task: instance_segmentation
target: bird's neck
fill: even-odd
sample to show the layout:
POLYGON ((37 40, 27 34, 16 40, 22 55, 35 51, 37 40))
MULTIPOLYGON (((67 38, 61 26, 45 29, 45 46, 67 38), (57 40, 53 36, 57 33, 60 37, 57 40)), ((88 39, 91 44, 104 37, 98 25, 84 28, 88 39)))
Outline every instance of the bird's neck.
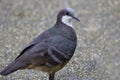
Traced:
POLYGON ((59 23, 61 22, 57 23, 56 22, 55 29, 58 29, 56 30, 57 32, 58 33, 67 38, 74 40, 76 40, 76 34, 73 28, 68 26, 67 25, 62 23, 63 22, 59 23))

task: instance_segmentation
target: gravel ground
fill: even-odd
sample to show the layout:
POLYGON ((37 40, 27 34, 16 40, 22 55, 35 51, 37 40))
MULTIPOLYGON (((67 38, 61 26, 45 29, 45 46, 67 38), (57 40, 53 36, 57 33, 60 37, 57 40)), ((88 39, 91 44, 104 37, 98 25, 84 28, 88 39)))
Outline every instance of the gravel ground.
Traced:
MULTIPOLYGON (((76 11, 76 15, 78 16, 81 21, 80 23, 73 21, 75 26, 74 28, 77 34, 78 38, 78 43, 76 51, 74 55, 70 61, 63 69, 56 73, 56 80, 120 80, 120 0, 58 0, 5 0, 0 0, 0 62, 1 60, 0 67, 0 71, 9 63, 15 59, 15 58, 26 45, 34 38, 45 30, 51 27, 52 27, 56 20, 56 16, 59 11, 63 8, 67 7, 71 7, 76 11)), ((9 76, 4 77, 0 76, 0 80, 48 80, 48 75, 45 73, 40 71, 30 70, 21 70, 9 75, 9 76)))

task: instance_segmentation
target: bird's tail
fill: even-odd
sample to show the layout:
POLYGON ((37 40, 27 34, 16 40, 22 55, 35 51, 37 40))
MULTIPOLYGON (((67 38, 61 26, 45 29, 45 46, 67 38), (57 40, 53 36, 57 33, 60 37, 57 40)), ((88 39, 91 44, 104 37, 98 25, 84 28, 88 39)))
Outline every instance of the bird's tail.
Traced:
POLYGON ((19 61, 15 61, 13 62, 6 67, 5 69, 0 72, 0 76, 1 75, 5 76, 18 70, 18 69, 22 69, 27 67, 27 64, 24 63, 19 61))

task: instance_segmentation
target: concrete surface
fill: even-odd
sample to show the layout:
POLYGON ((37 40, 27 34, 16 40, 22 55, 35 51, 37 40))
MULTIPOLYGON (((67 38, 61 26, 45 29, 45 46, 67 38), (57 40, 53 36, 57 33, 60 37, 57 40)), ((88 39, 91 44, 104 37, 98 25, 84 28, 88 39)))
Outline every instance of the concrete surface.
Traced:
MULTIPOLYGON (((0 62, 0 71, 7 65, 14 60, 17 55, 19 55, 20 51, 34 38, 45 30, 53 26, 56 20, 56 16, 59 11, 63 8, 67 7, 71 7, 76 11, 76 15, 78 16, 81 21, 80 23, 73 21, 75 27, 74 28, 77 34, 78 38, 78 43, 76 51, 74 55, 70 61, 63 69, 56 73, 56 80, 120 80, 120 0, 0 0, 0 62)), ((30 70, 21 70, 9 75, 9 76, 4 77, 0 76, 0 80, 48 80, 48 75, 45 73, 40 71, 30 70)))

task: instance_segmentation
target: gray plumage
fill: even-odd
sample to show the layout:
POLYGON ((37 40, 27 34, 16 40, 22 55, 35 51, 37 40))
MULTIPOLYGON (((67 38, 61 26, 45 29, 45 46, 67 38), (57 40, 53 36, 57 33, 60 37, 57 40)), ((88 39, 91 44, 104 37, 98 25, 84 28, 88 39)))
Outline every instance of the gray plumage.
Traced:
MULTIPOLYGON (((61 19, 58 19, 58 18, 64 14, 62 13, 66 11, 65 10, 64 8, 58 15, 56 24, 52 27, 44 32, 31 42, 29 43, 27 47, 23 49, 23 50, 17 58, 2 71, 0 73, 2 75, 7 75, 16 71, 20 69, 27 69, 25 68, 32 69, 39 69, 43 71, 50 73, 48 74, 53 74, 57 71, 59 70, 70 60, 74 53, 76 46, 77 42, 77 38, 75 32, 72 27, 67 26, 67 25, 62 23, 61 19)), ((68 10, 67 12, 69 12, 68 10)))

